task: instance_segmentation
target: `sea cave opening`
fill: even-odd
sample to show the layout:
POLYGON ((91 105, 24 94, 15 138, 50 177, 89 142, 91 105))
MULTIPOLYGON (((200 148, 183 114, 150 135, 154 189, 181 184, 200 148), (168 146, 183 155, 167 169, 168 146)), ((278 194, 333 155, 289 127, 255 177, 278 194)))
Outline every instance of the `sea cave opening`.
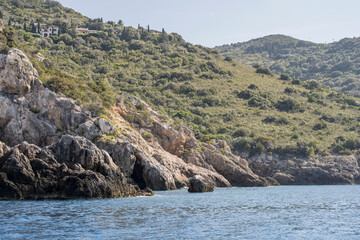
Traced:
POLYGON ((145 181, 143 177, 143 169, 142 165, 141 165, 139 160, 137 159, 134 166, 133 172, 131 176, 131 177, 138 185, 140 189, 145 189, 147 187, 145 181))

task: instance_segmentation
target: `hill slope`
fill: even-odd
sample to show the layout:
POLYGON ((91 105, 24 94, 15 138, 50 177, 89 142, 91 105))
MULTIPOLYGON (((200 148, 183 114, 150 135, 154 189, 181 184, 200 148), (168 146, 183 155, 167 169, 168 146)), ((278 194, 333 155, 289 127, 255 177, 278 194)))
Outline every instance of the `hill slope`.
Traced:
POLYGON ((252 40, 247 42, 221 46, 216 48, 224 55, 228 56, 245 64, 251 65, 256 63, 268 67, 279 74, 286 73, 295 79, 306 80, 314 79, 336 91, 355 96, 360 96, 360 74, 359 70, 360 64, 358 56, 360 52, 360 38, 346 38, 334 43, 326 44, 318 44, 306 41, 296 39, 282 35, 272 35, 261 38, 252 40))
MULTIPOLYGON (((217 51, 187 43, 177 34, 169 33, 154 34, 141 27, 137 29, 89 19, 71 11, 80 26, 89 26, 96 21, 100 30, 87 34, 79 34, 70 30, 59 37, 43 38, 36 34, 21 29, 13 30, 18 45, 30 55, 43 83, 52 89, 75 99, 96 114, 104 113, 116 103, 118 97, 125 93, 133 94, 152 104, 153 108, 175 119, 174 125, 185 124, 194 132, 197 138, 206 141, 213 139, 225 139, 232 145, 234 150, 254 154, 262 152, 306 155, 314 153, 326 154, 331 152, 348 154, 357 150, 359 146, 359 100, 351 97, 335 93, 318 85, 314 82, 303 83, 279 80, 279 76, 269 73, 258 73, 256 69, 225 60, 217 51)), ((127 120, 136 124, 145 125, 149 119, 146 112, 142 112, 142 106, 138 105, 139 115, 127 115, 127 120)), ((284 45, 292 45, 320 47, 311 43, 283 37, 284 45)), ((10 1, 4 1, 2 6, 5 13, 15 20, 18 8, 13 5, 11 10, 6 6, 10 1)), ((59 6, 60 15, 66 16, 68 10, 59 6)), ((30 6, 23 10, 31 13, 34 7, 30 6)), ((44 22, 51 24, 53 19, 47 20, 44 15, 44 22)), ((23 25, 23 21, 16 24, 23 25)))

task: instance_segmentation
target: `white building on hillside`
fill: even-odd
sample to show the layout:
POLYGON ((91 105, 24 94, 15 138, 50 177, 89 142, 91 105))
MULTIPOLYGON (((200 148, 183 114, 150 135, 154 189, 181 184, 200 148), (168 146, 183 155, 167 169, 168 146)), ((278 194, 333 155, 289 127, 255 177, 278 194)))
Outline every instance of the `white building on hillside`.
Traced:
POLYGON ((56 35, 59 36, 59 27, 54 25, 41 25, 40 27, 40 31, 39 33, 44 37, 48 37, 52 35, 56 35))

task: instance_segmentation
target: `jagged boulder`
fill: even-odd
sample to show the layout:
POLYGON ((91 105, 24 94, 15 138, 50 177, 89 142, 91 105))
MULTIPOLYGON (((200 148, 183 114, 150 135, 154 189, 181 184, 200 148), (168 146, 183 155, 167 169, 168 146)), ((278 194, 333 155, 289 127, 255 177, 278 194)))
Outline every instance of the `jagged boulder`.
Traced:
POLYGON ((112 124, 107 120, 103 118, 99 118, 97 121, 97 123, 102 133, 103 133, 107 135, 114 135, 116 132, 114 126, 112 126, 112 124))
POLYGON ((134 167, 134 170, 132 176, 139 185, 140 187, 145 186, 150 188, 154 190, 175 190, 176 186, 175 181, 173 175, 167 168, 155 161, 155 159, 151 158, 141 151, 137 151, 135 154, 136 160, 134 167))
POLYGON ((137 147, 136 147, 128 141, 126 141, 119 139, 111 139, 107 140, 101 140, 97 142, 97 146, 101 149, 103 149, 109 153, 113 160, 116 165, 121 169, 125 176, 125 177, 130 178, 133 173, 136 160, 135 153, 137 151, 137 147))
POLYGON ((210 192, 214 191, 214 186, 210 181, 199 175, 196 175, 189 179, 189 186, 188 191, 191 192, 210 192))
POLYGON ((89 120, 79 125, 79 126, 76 131, 77 134, 81 136, 83 136, 91 141, 93 141, 102 136, 102 133, 98 126, 97 126, 93 120, 89 120))
POLYGON ((132 186, 127 184, 126 180, 120 170, 112 161, 109 155, 104 151, 102 151, 89 141, 80 137, 74 137, 66 135, 62 138, 59 143, 43 149, 34 145, 25 142, 13 148, 0 158, 0 199, 36 199, 57 198, 61 199, 85 197, 85 198, 100 197, 104 198, 113 197, 120 197, 135 196, 143 194, 138 191, 132 186))

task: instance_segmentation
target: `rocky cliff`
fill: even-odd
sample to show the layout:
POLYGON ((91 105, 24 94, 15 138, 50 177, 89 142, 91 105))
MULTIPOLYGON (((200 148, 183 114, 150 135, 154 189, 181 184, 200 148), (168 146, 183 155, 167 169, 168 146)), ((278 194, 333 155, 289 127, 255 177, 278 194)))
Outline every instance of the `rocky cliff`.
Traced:
POLYGON ((243 186, 266 186, 274 182, 253 173, 245 160, 231 153, 230 148, 222 141, 204 144, 197 141, 191 131, 184 128, 176 129, 170 126, 171 120, 160 120, 159 115, 139 99, 125 95, 119 99, 109 118, 105 117, 95 118, 72 100, 61 95, 56 94, 43 86, 36 71, 24 53, 16 49, 11 49, 8 53, 0 55, 0 199, 72 198, 77 197, 119 197, 151 194, 151 190, 169 190, 189 186, 189 179, 197 174, 216 187, 243 186), (146 124, 134 124, 124 120, 128 114, 139 114, 134 107, 140 103, 145 107, 149 120, 146 124))
POLYGON ((71 99, 53 92, 44 86, 38 78, 38 73, 24 53, 17 49, 12 49, 7 53, 0 54, 0 199, 33 199, 56 198, 97 197, 121 197, 143 195, 151 195, 153 190, 170 190, 190 186, 189 179, 197 175, 204 183, 217 187, 242 186, 265 186, 283 184, 350 184, 359 183, 359 162, 354 156, 333 156, 323 157, 315 156, 305 159, 294 157, 281 158, 277 156, 262 155, 254 157, 235 155, 225 141, 199 142, 191 131, 184 127, 174 127, 172 120, 160 115, 139 99, 125 94, 118 98, 117 102, 107 117, 94 117, 71 99))
POLYGON ((257 174, 261 176, 274 178, 281 185, 313 185, 336 184, 360 184, 360 175, 359 160, 354 156, 311 156, 307 158, 293 156, 281 157, 277 155, 267 155, 264 154, 247 158, 251 169, 257 174))

